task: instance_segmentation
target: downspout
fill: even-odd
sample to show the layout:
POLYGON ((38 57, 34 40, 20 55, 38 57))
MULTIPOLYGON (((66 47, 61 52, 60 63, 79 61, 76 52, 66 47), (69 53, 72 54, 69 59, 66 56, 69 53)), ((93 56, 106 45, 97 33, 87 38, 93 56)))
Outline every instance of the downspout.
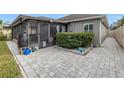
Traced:
POLYGON ((124 24, 122 27, 122 42, 123 44, 122 45, 124 49, 124 24))
POLYGON ((101 19, 100 21, 100 25, 99 28, 100 26, 99 31, 100 36, 99 39, 99 43, 101 46, 101 19))
POLYGON ((48 23, 48 42, 49 44, 48 45, 50 46, 50 42, 51 44, 50 39, 50 23, 48 23))
POLYGON ((13 40, 13 27, 11 27, 12 32, 11 35, 12 35, 11 40, 13 40))
POLYGON ((73 31, 71 32, 74 32, 74 21, 73 24, 73 31))

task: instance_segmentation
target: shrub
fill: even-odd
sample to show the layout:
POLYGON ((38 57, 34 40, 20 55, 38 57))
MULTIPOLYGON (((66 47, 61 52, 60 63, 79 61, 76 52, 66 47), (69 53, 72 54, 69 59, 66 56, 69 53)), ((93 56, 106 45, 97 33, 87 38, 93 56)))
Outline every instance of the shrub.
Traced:
POLYGON ((0 41, 5 41, 7 37, 4 36, 2 32, 0 32, 0 41))
POLYGON ((90 32, 64 32, 60 33, 57 33, 56 36, 56 44, 61 47, 72 49, 80 47, 86 47, 90 46, 93 40, 94 33, 90 32))
POLYGON ((1 33, 0 31, 0 41, 6 41, 11 40, 11 32, 8 36, 7 38, 7 35, 3 35, 2 31, 1 33))

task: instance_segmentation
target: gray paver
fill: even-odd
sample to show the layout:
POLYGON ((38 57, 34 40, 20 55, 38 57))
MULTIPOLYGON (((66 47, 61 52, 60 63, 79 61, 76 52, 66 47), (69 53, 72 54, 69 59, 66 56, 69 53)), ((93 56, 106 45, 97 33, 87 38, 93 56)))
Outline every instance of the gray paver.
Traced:
POLYGON ((8 46, 14 53, 18 59, 21 65, 25 71, 28 76, 28 77, 33 78, 41 77, 42 78, 88 78, 112 78, 118 77, 119 78, 124 77, 124 49, 121 48, 114 38, 112 38, 108 37, 104 42, 101 48, 95 48, 89 52, 86 56, 83 56, 59 49, 58 48, 54 46, 42 49, 38 51, 31 54, 32 55, 26 56, 18 55, 17 45, 12 41, 9 41, 7 42, 8 46))

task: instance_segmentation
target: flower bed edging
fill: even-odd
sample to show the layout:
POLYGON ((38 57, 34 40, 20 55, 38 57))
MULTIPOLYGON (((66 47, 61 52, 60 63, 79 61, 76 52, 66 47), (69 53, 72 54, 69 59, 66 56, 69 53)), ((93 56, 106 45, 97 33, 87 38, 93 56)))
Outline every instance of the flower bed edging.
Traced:
POLYGON ((88 53, 94 48, 92 47, 90 47, 86 49, 83 53, 79 53, 75 50, 63 48, 58 46, 53 46, 56 48, 66 51, 70 52, 84 56, 88 53))

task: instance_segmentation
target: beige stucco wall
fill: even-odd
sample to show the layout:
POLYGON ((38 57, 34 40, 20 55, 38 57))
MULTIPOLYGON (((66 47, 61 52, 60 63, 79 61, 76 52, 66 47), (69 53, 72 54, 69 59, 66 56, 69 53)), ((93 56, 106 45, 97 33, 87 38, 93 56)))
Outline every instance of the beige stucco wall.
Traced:
POLYGON ((95 32, 94 40, 94 44, 99 44, 100 42, 100 20, 98 19, 94 20, 92 20, 82 21, 70 23, 68 24, 67 29, 69 32, 83 32, 83 25, 86 23, 93 23, 94 25, 94 34, 95 32))
POLYGON ((124 27, 122 26, 114 30, 113 31, 113 35, 120 45, 124 48, 124 27))

